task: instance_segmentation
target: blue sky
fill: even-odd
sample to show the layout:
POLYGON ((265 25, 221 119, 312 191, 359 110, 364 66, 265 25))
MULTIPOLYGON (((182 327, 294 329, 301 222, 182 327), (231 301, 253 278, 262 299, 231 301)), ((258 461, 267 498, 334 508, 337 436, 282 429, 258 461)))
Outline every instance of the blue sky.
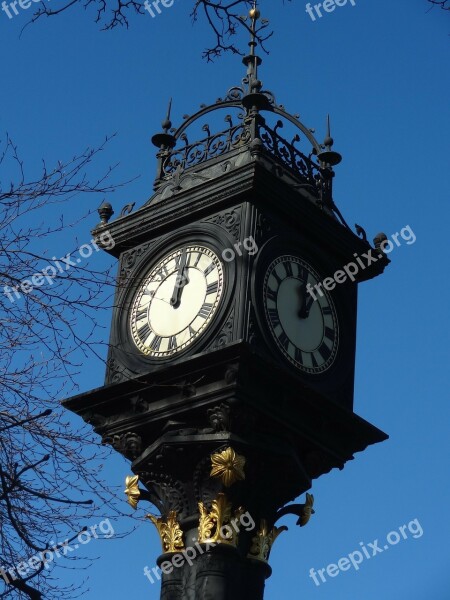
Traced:
MULTIPOLYGON (((310 600, 449 600, 450 574, 448 567, 449 442, 448 319, 449 121, 449 14, 436 9, 429 12, 425 0, 357 0, 313 22, 305 11, 305 1, 264 3, 263 12, 275 30, 260 75, 265 84, 290 111, 300 113, 302 121, 323 136, 326 113, 331 112, 335 147, 344 157, 335 177, 335 200, 349 223, 364 225, 370 239, 381 230, 389 236, 409 224, 417 239, 413 245, 402 244, 391 253, 392 263, 383 276, 360 286, 359 304, 355 412, 391 435, 389 440, 359 455, 341 471, 332 473, 313 483, 317 512, 308 526, 299 530, 288 517, 289 531, 278 538, 270 558, 274 573, 267 583, 266 600, 284 598, 310 600), (415 539, 411 536, 382 553, 317 587, 309 577, 309 568, 321 569, 378 538, 382 547, 388 533, 418 518, 424 534, 415 539)), ((142 203, 150 196, 156 166, 150 136, 159 130, 169 96, 173 96, 173 120, 176 124, 186 112, 191 114, 202 102, 212 102, 244 75, 239 57, 227 56, 211 65, 199 57, 211 37, 203 24, 191 25, 188 0, 178 0, 154 20, 148 15, 131 19, 130 30, 100 31, 92 12, 80 10, 30 26, 19 36, 32 8, 10 19, 0 12, 2 63, 0 132, 8 131, 18 145, 31 176, 39 171, 41 157, 52 163, 100 142, 106 134, 118 133, 96 164, 98 171, 118 162, 117 179, 140 177, 108 198, 117 212, 128 202, 142 203)), ((85 550, 100 557, 88 574, 87 598, 122 598, 132 592, 136 597, 159 598, 159 590, 143 577, 143 565, 153 566, 160 545, 152 525, 144 523, 126 539, 92 542, 85 550)), ((52 255, 64 255, 76 243, 90 240, 89 229, 95 225, 97 216, 49 242, 52 255)), ((78 381, 83 391, 103 384, 103 366, 86 363, 78 381)), ((97 207, 99 198, 79 197, 63 208, 71 220, 97 207)), ((120 484, 129 472, 124 461, 116 457, 107 465, 110 484, 120 484)), ((77 580, 77 573, 59 572, 60 581, 77 580)), ((124 519, 121 531, 130 526, 124 519)))

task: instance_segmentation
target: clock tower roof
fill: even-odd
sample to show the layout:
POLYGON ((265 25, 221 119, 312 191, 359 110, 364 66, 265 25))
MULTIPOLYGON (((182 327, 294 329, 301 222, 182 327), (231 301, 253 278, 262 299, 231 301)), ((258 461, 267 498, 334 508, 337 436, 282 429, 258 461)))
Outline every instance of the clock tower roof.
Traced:
POLYGON ((249 53, 242 58, 247 72, 240 85, 231 87, 225 95, 209 105, 203 104, 193 115, 183 115, 183 121, 178 127, 172 126, 171 115, 172 100, 170 100, 167 113, 162 123, 162 131, 153 135, 152 142, 157 148, 157 172, 154 184, 155 193, 147 204, 154 204, 183 189, 195 186, 222 174, 232 166, 239 166, 258 161, 281 177, 288 180, 295 189, 302 189, 314 203, 348 227, 332 199, 333 168, 342 161, 341 155, 333 150, 329 115, 327 119, 327 129, 324 141, 320 143, 314 135, 315 131, 302 123, 298 114, 289 113, 283 105, 278 103, 273 93, 265 89, 259 77, 259 70, 262 60, 256 53, 258 42, 264 39, 263 32, 269 21, 261 18, 256 2, 247 17, 240 18, 250 34, 249 53), (284 136, 280 134, 284 127, 287 132, 284 136))

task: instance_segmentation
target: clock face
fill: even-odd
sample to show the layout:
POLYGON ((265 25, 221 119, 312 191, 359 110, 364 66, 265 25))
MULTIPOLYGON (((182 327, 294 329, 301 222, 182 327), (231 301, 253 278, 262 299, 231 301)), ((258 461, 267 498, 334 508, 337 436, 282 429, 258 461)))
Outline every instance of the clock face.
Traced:
POLYGON ((336 311, 331 297, 323 287, 319 288, 322 295, 316 290, 306 286, 314 286, 322 281, 317 272, 306 262, 300 258, 290 255, 285 255, 279 257, 271 263, 266 272, 263 287, 265 314, 272 335, 279 349, 287 359, 301 371, 312 374, 320 373, 332 366, 337 354, 339 333, 336 311), (308 289, 311 289, 316 298, 309 294, 308 289))
POLYGON ((169 357, 183 350, 195 341, 206 330, 218 307, 223 292, 224 280, 222 263, 212 250, 204 246, 189 245, 173 251, 156 264, 144 279, 131 304, 130 325, 132 339, 141 352, 152 357, 169 357))

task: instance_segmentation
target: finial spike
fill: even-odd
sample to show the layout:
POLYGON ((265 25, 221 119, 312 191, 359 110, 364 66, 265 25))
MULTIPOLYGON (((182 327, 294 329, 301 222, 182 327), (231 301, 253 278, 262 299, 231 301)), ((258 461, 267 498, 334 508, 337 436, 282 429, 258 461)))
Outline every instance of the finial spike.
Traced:
POLYGON ((163 120, 162 124, 163 130, 167 133, 171 127, 172 125, 171 121, 170 120, 171 111, 172 103, 172 98, 169 99, 169 100, 166 118, 163 120))
POLYGON ((326 136, 324 141, 324 145, 330 150, 333 145, 334 141, 331 135, 330 115, 328 113, 327 118, 327 123, 326 130, 327 128, 326 136))

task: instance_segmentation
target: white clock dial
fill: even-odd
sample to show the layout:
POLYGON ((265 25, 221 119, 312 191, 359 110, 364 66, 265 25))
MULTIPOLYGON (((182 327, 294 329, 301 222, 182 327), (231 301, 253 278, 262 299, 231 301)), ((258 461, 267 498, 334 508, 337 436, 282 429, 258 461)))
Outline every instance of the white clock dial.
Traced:
POLYGON ((337 355, 339 332, 336 312, 331 296, 321 287, 322 296, 314 290, 316 300, 308 293, 307 285, 314 286, 322 280, 315 270, 304 260, 292 255, 285 255, 279 257, 271 263, 266 272, 263 289, 265 313, 269 328, 277 346, 288 360, 303 372, 315 374, 322 372, 331 367, 337 355))
POLYGON ((132 339, 141 352, 153 357, 167 357, 178 353, 196 340, 206 329, 217 310, 223 291, 224 281, 222 263, 211 249, 202 246, 188 245, 172 252, 156 264, 145 278, 132 302, 130 320, 132 339))

